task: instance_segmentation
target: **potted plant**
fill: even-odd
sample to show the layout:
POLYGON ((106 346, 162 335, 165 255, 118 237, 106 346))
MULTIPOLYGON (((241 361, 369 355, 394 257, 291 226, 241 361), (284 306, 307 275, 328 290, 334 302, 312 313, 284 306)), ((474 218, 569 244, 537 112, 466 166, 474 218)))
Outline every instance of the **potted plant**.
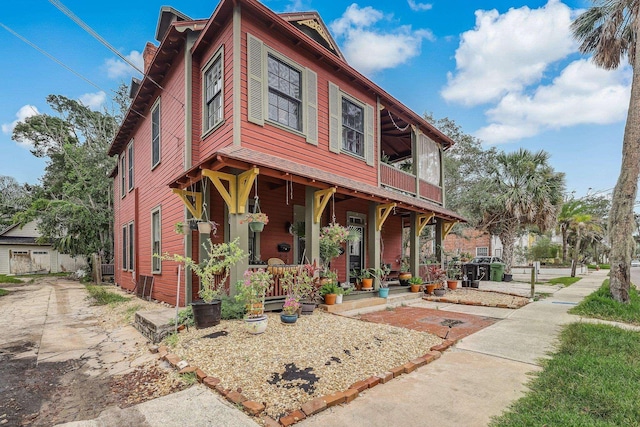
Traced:
POLYGON ((333 305, 335 304, 338 292, 340 292, 340 288, 333 280, 322 285, 319 290, 319 294, 324 297, 324 301, 326 305, 333 305))
POLYGON ((272 274, 261 268, 254 270, 246 270, 244 274, 244 280, 236 283, 238 293, 235 299, 244 303, 247 308, 247 314, 245 318, 245 323, 249 332, 253 334, 259 334, 265 332, 267 325, 267 317, 264 313, 264 303, 266 295, 271 289, 274 283, 272 274))
POLYGON ((351 270, 350 275, 353 279, 354 278, 355 283, 354 283, 356 291, 357 290, 361 290, 362 286, 362 280, 364 277, 364 269, 355 269, 351 270))
POLYGON ((459 264, 453 263, 447 270, 447 287, 452 290, 457 289, 458 279, 461 275, 461 269, 459 264))
POLYGON ((346 242, 354 242, 359 240, 359 235, 355 230, 344 227, 336 223, 331 223, 331 224, 322 228, 320 232, 319 244, 320 254, 320 260, 325 271, 328 271, 331 261, 342 253, 342 245, 346 242))
POLYGON ((445 292, 444 285, 443 285, 446 279, 446 272, 436 264, 432 264, 427 267, 427 283, 434 284, 436 285, 433 290, 433 293, 437 296, 442 296, 445 292))
POLYGON ((339 285, 339 290, 336 299, 336 304, 341 304, 343 301, 343 296, 348 295, 350 294, 352 289, 350 285, 346 284, 347 287, 343 287, 346 285, 344 284, 340 286, 339 285))
POLYGON ((251 231, 256 232, 260 232, 264 230, 264 225, 268 224, 269 220, 268 216, 261 212, 256 212, 252 213, 247 213, 242 223, 248 223, 251 231))
POLYGON ((371 268, 367 269, 367 273, 373 280, 374 278, 379 288, 379 296, 384 298, 388 297, 389 290, 386 282, 386 278, 390 270, 386 265, 382 268, 371 268))
POLYGON ((194 314, 194 320, 197 328, 205 328, 219 324, 221 311, 221 297, 223 293, 225 283, 229 275, 230 268, 247 256, 239 246, 237 237, 233 242, 213 244, 209 237, 202 246, 207 255, 207 259, 199 264, 191 258, 177 254, 171 255, 167 253, 160 255, 153 255, 161 259, 176 261, 191 269, 198 276, 200 283, 199 295, 202 300, 191 303, 194 314))
POLYGON ((202 234, 210 234, 213 232, 214 236, 216 233, 218 224, 212 221, 202 220, 201 220, 197 222, 197 228, 199 233, 202 234))
POLYGON ((423 281, 421 277, 417 276, 416 277, 412 277, 408 282, 410 286, 411 290, 411 292, 415 293, 420 292, 420 289, 423 283, 423 281))
POLYGON ((399 273, 398 277, 400 284, 405 286, 409 284, 409 279, 411 279, 412 275, 412 274, 409 270, 409 265, 408 261, 406 257, 403 257, 401 261, 400 273, 399 273))
POLYGON ((285 299, 283 307, 283 311, 280 316, 282 323, 291 324, 296 322, 298 318, 298 311, 300 307, 300 303, 296 297, 292 295, 288 295, 285 299))
POLYGON ((283 289, 287 294, 297 298, 301 305, 301 315, 311 315, 315 309, 318 290, 318 281, 316 280, 317 268, 311 264, 307 264, 295 270, 286 270, 280 280, 283 289))

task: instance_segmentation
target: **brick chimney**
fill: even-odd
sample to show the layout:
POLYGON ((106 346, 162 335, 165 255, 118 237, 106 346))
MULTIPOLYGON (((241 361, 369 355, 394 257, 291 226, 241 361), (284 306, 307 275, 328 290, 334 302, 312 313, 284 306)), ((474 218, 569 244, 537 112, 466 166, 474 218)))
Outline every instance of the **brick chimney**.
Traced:
POLYGON ((150 65, 153 59, 158 48, 152 43, 151 42, 147 42, 144 49, 143 54, 144 66, 144 70, 145 74, 147 73, 150 65))

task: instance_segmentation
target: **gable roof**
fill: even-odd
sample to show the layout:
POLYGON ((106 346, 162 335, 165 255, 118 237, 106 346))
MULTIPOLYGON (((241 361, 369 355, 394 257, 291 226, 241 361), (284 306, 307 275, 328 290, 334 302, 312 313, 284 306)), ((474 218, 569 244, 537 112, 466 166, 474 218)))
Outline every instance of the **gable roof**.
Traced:
POLYGON ((279 16, 286 21, 317 42, 346 63, 346 60, 325 24, 318 13, 314 11, 310 12, 280 13, 279 16))

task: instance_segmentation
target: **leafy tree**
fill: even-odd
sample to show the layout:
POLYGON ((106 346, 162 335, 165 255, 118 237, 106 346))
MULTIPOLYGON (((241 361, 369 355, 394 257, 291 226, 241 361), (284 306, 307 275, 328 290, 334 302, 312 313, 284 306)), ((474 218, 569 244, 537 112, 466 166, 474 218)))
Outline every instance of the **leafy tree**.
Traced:
POLYGON ((20 185, 15 178, 8 176, 0 176, 0 231, 13 223, 12 217, 18 212, 26 208, 30 200, 30 194, 32 187, 26 184, 20 185))
POLYGON ((592 58, 595 64, 605 69, 616 69, 623 58, 627 57, 633 69, 630 101, 623 140, 621 170, 613 194, 608 227, 611 244, 610 262, 611 266, 610 277, 610 289, 612 298, 618 302, 629 303, 630 275, 630 264, 633 248, 633 210, 640 170, 640 61, 639 46, 637 42, 640 6, 640 2, 628 0, 593 0, 593 6, 578 16, 572 24, 573 35, 580 43, 580 52, 587 54, 594 54, 592 58))
POLYGON ((33 145, 32 153, 36 156, 49 158, 42 180, 42 188, 37 190, 29 207, 14 217, 21 225, 38 218, 42 239, 50 242, 59 251, 73 255, 87 255, 98 252, 109 258, 112 252, 111 180, 107 177, 115 165, 116 160, 107 156, 107 148, 117 129, 119 118, 107 112, 93 111, 79 102, 60 95, 49 95, 46 102, 57 115, 39 114, 26 119, 15 127, 12 138, 17 141, 30 141, 33 145))
POLYGON ((572 199, 565 202, 562 206, 558 215, 558 228, 560 231, 562 238, 562 260, 563 264, 567 262, 568 246, 568 242, 570 227, 575 216, 584 214, 586 211, 586 207, 581 200, 572 199))
POLYGON ((490 196, 478 201, 475 206, 482 216, 481 225, 491 233, 499 236, 503 244, 503 257, 506 265, 504 270, 510 274, 513 261, 513 249, 518 233, 523 227, 536 226, 543 232, 555 225, 564 187, 564 174, 555 172, 548 162, 549 154, 543 151, 533 153, 524 149, 511 153, 501 153, 496 156, 496 164, 491 167, 490 176, 484 183, 490 196))
POLYGON ((532 259, 538 261, 543 259, 556 258, 559 248, 557 244, 552 243, 550 238, 546 236, 542 236, 537 240, 531 248, 530 253, 532 259))
POLYGON ((472 135, 466 134, 455 121, 445 117, 436 121, 431 114, 426 114, 425 119, 434 125, 447 136, 455 141, 455 145, 444 153, 444 187, 446 191, 446 204, 447 208, 457 212, 469 220, 471 227, 476 225, 482 220, 477 211, 471 207, 480 200, 489 196, 484 185, 484 179, 489 176, 489 171, 495 163, 497 151, 494 147, 485 150, 482 146, 480 140, 472 135))

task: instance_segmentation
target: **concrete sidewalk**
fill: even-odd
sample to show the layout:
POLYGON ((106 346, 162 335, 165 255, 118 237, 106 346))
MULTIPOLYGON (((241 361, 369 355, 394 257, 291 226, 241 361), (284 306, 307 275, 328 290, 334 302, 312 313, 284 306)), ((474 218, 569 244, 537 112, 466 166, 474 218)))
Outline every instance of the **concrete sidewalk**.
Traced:
POLYGON ((498 415, 526 392, 526 384, 530 378, 529 374, 540 370, 539 361, 552 351, 562 326, 573 321, 580 321, 580 317, 567 314, 568 309, 601 286, 609 271, 598 271, 590 274, 569 287, 558 290, 553 296, 530 304, 520 309, 496 313, 496 309, 481 307, 472 307, 473 314, 492 316, 498 313, 503 320, 465 338, 435 362, 383 385, 370 389, 348 405, 334 407, 300 423, 301 426, 342 426, 385 427, 391 425, 424 426, 486 426, 492 416, 498 415))

